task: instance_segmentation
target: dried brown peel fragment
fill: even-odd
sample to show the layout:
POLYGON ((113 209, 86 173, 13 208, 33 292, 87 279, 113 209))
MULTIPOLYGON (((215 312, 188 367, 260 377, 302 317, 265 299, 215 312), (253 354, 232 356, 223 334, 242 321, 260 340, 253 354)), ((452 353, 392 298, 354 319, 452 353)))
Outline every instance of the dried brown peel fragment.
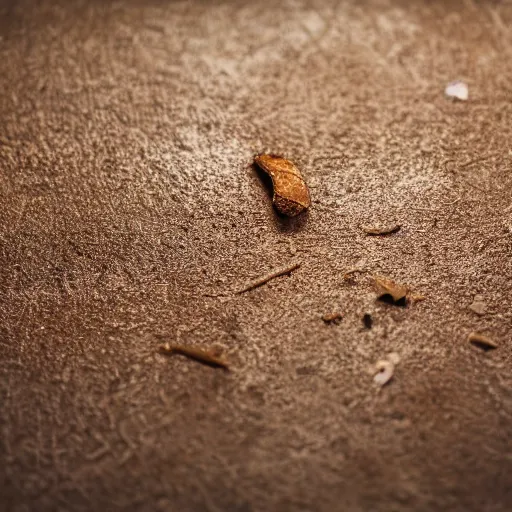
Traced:
POLYGON ((378 298, 380 300, 397 305, 406 306, 407 296, 409 290, 407 286, 398 284, 391 280, 383 277, 379 277, 375 276, 374 279, 377 290, 378 298))
POLYGON ((299 214, 310 207, 311 201, 308 188, 300 172, 294 164, 288 160, 279 156, 267 154, 263 154, 255 157, 254 161, 262 170, 270 176, 273 184, 273 203, 275 207, 280 213, 291 217, 299 214))
POLYGON ((481 349, 485 351, 492 350, 498 348, 498 345, 492 339, 485 335, 474 332, 471 332, 468 337, 469 342, 481 349))

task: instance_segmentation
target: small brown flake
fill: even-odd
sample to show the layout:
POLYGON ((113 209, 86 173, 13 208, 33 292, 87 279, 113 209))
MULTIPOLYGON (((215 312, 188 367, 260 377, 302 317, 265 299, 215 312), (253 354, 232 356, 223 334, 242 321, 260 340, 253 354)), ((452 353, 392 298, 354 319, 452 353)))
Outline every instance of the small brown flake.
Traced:
POLYGON ((407 300, 408 286, 398 284, 391 280, 386 278, 376 276, 374 279, 377 290, 378 297, 377 298, 382 301, 401 306, 405 306, 407 300))
POLYGON ((181 345, 171 345, 168 343, 160 346, 159 349, 160 353, 168 355, 179 354, 209 366, 220 368, 227 370, 229 369, 229 364, 224 360, 210 352, 196 347, 181 345))
POLYGON ((294 217, 310 207, 311 201, 308 188, 300 172, 294 164, 282 157, 269 154, 263 154, 255 157, 254 161, 262 170, 270 176, 273 186, 273 203, 275 207, 281 214, 294 217))
POLYGON ((392 225, 384 227, 367 227, 363 226, 362 228, 365 233, 370 236, 378 236, 382 235, 382 236, 398 232, 402 225, 396 224, 397 225, 392 225))
POLYGON ((322 320, 327 324, 334 324, 336 325, 340 323, 343 318, 342 314, 338 312, 332 312, 334 313, 325 314, 322 316, 322 320))
POLYGON ((498 345, 492 339, 485 335, 474 332, 469 334, 468 341, 482 350, 486 351, 498 348, 498 345))

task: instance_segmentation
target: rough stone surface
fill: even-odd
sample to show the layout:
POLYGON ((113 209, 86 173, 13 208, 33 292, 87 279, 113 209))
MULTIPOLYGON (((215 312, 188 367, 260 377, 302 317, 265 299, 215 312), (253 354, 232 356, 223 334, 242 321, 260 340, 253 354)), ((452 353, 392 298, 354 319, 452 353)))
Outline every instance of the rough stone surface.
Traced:
POLYGON ((504 2, 307 1, 127 2, 21 0, 0 2, 0 492, 3 511, 119 511, 454 511, 503 512, 512 510, 512 205, 512 4, 504 2), (307 215, 288 220, 276 217, 268 189, 250 162, 260 152, 279 153, 298 164, 310 188, 313 203, 307 215), (235 370, 227 374, 181 358, 165 358, 156 352, 162 340, 222 347, 235 370), (386 276, 427 297, 402 309, 375 302, 371 274, 386 276), (367 369, 391 351, 402 359, 388 385, 377 390, 367 369), (302 262, 300 269, 243 295, 230 295, 246 283, 294 261, 302 262), (452 102, 443 94, 446 83, 463 79, 472 90, 468 102, 452 102), (486 332, 500 347, 485 354, 467 342, 470 331, 486 332), (385 237, 367 237, 361 226, 400 223, 401 231, 385 237), (477 293, 486 297, 487 313, 481 318, 467 308, 477 293), (320 317, 335 310, 344 314, 341 325, 326 325, 320 317), (372 314, 373 329, 363 329, 363 313, 372 314), (343 274, 354 267, 367 270, 343 280, 343 274))
POLYGON ((480 297, 481 296, 475 296, 475 297, 472 303, 469 307, 473 312, 481 316, 485 314, 487 309, 486 304, 480 297))

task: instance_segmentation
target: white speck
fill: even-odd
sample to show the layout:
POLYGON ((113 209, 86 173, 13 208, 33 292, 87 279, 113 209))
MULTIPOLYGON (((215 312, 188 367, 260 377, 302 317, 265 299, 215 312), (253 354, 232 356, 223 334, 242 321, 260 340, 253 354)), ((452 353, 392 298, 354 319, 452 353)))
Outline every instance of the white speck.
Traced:
POLYGON ((384 360, 376 362, 375 369, 375 374, 373 379, 376 384, 380 386, 383 386, 390 381, 393 376, 394 372, 394 368, 395 366, 392 362, 384 360))
POLYGON ((457 99, 463 101, 468 100, 469 94, 468 88, 467 84, 461 81, 455 81, 450 83, 446 86, 445 91, 446 96, 457 99))

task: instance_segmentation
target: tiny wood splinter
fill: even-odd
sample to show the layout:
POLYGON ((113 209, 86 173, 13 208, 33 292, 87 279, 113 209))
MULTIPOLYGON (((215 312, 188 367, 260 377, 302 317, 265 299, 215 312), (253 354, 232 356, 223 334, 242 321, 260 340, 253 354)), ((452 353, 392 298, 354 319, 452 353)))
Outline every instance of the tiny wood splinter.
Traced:
POLYGON ((398 223, 394 225, 390 225, 383 227, 375 227, 363 226, 362 228, 365 233, 370 236, 382 236, 392 234, 397 232, 402 228, 398 223))
POLYGON ((210 366, 225 369, 223 370, 228 370, 229 366, 228 362, 216 356, 205 350, 199 348, 183 345, 171 345, 167 343, 159 347, 160 352, 167 355, 178 354, 210 366))
POLYGON ((311 201, 308 188, 298 168, 291 162, 279 156, 267 154, 263 154, 255 157, 255 163, 266 173, 270 176, 273 186, 273 203, 276 209, 282 214, 292 217, 301 213, 310 207, 311 201))
POLYGON ((295 263, 285 268, 278 270, 264 276, 249 284, 245 287, 237 292, 237 294, 241 294, 263 285, 264 284, 273 279, 279 277, 283 275, 288 274, 300 267, 300 263, 295 263))

